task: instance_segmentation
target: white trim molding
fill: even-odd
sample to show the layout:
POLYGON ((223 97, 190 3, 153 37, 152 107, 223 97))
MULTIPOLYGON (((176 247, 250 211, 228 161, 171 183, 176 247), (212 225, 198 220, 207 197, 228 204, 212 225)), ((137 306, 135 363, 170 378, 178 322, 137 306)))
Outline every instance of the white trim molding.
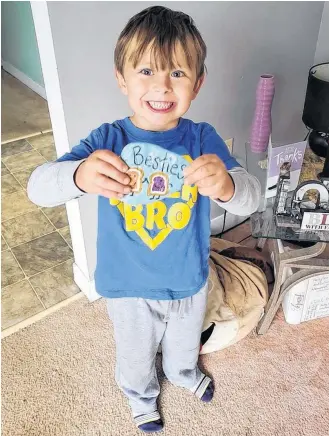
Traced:
POLYGON ((9 62, 2 60, 2 66, 4 70, 13 76, 28 87, 39 95, 46 100, 47 100, 46 92, 45 88, 41 86, 41 85, 34 81, 29 77, 11 64, 9 62))
POLYGON ((94 280, 90 281, 84 274, 76 263, 74 263, 73 266, 74 281, 82 292, 84 293, 90 302, 94 302, 102 297, 97 293, 95 286, 95 282, 94 280))
MULTIPOLYGON (((31 6, 35 27, 36 36, 39 48, 40 58, 48 100, 48 104, 57 155, 61 156, 70 151, 70 147, 65 116, 55 51, 49 15, 47 2, 31 1, 31 6)), ((70 201, 66 205, 67 213, 72 240, 72 245, 75 262, 73 269, 74 273, 74 279, 77 285, 91 302, 101 297, 95 292, 95 286, 92 275, 89 272, 88 258, 85 243, 85 236, 83 231, 80 199, 70 201)))
POLYGON ((48 6, 46 1, 30 1, 34 22, 36 35, 39 51, 40 59, 47 96, 49 109, 57 155, 61 156, 70 150, 62 99, 59 78, 51 28, 48 10, 48 6))

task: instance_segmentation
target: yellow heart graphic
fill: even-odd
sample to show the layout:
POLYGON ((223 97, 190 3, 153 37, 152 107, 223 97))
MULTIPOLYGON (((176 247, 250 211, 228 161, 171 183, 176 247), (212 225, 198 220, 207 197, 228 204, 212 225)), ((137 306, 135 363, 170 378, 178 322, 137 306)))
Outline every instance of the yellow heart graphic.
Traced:
MULTIPOLYGON (((175 222, 175 228, 169 223, 162 226, 158 223, 157 224, 160 229, 159 233, 154 237, 152 238, 148 232, 144 227, 137 228, 129 231, 135 231, 142 241, 153 251, 164 241, 173 230, 179 230, 185 227, 189 223, 191 211, 196 202, 198 193, 197 187, 192 186, 183 185, 182 192, 176 192, 171 194, 168 198, 182 198, 186 203, 176 203, 168 210, 168 218, 173 217, 174 213, 178 214, 182 214, 182 210, 179 210, 179 205, 187 205, 189 209, 188 217, 185 215, 185 219, 175 222)), ((117 207, 125 221, 126 219, 125 207, 124 203, 119 200, 110 199, 110 204, 117 207)), ((191 156, 185 155, 184 158, 190 162, 192 162, 191 156)), ((130 210, 131 206, 126 205, 127 211, 130 210)), ((185 214, 187 211, 185 207, 185 214)))
MULTIPOLYGON (((136 233, 141 239, 152 251, 158 247, 167 237, 173 230, 178 230, 185 227, 188 223, 190 218, 190 214, 187 219, 181 223, 177 222, 176 228, 174 228, 168 223, 165 227, 160 229, 159 233, 153 238, 150 235, 144 227, 133 229, 136 233)), ((197 187, 184 185, 183 184, 182 193, 178 192, 172 194, 167 198, 181 198, 187 202, 183 203, 175 203, 173 207, 177 213, 181 213, 176 206, 183 205, 187 205, 191 211, 197 200, 197 187)), ((110 199, 110 204, 117 207, 121 214, 124 219, 126 219, 125 206, 126 208, 126 212, 131 209, 131 205, 125 205, 122 201, 110 199)), ((171 210, 170 208, 167 215, 170 216, 171 210)))

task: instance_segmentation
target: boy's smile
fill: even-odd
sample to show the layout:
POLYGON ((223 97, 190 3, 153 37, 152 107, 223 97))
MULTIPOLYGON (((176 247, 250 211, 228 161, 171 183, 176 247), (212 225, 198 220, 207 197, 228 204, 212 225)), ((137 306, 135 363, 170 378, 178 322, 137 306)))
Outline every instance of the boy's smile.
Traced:
POLYGON ((131 120, 136 126, 144 130, 163 131, 171 129, 177 126, 179 120, 188 110, 192 101, 196 97, 203 82, 203 77, 197 80, 196 68, 188 66, 182 47, 178 43, 175 54, 175 68, 170 69, 168 65, 163 69, 157 68, 152 57, 152 52, 150 48, 145 52, 135 68, 131 62, 127 61, 124 67, 123 75, 117 72, 116 75, 119 85, 123 93, 128 96, 128 101, 134 113, 131 120))
POLYGON ((147 102, 151 110, 156 113, 165 113, 169 112, 173 109, 174 109, 175 104, 174 102, 162 101, 149 101, 147 102))

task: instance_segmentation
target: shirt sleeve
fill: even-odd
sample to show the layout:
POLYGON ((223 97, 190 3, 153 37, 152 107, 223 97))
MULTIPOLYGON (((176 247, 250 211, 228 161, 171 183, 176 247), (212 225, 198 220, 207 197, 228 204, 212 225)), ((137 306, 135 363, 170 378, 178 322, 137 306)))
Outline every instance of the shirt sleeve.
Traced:
POLYGON ((63 155, 62 157, 58 158, 56 162, 73 161, 79 161, 87 158, 91 154, 95 151, 101 148, 102 140, 101 136, 100 129, 96 129, 91 132, 87 138, 81 140, 79 144, 73 147, 71 151, 63 155))
POLYGON ((81 140, 79 144, 72 148, 70 152, 65 154, 54 162, 48 162, 36 168, 30 177, 27 188, 27 193, 30 200, 39 206, 46 207, 52 207, 64 204, 69 201, 83 196, 85 193, 76 186, 74 179, 74 175, 81 163, 91 154, 102 147, 102 138, 99 129, 92 131, 86 139, 81 140))
POLYGON ((233 168, 237 167, 241 167, 234 157, 232 157, 227 146, 222 138, 218 134, 214 128, 211 125, 207 124, 203 131, 202 138, 202 142, 201 149, 202 155, 207 154, 214 154, 218 156, 222 160, 225 165, 227 170, 231 170, 233 168))
POLYGON ((233 196, 228 202, 222 202, 218 200, 212 200, 228 212, 235 215, 242 216, 248 216, 257 211, 261 198, 261 187, 258 179, 250 174, 242 167, 237 168, 237 167, 228 171, 233 180, 235 187, 235 191, 233 196))

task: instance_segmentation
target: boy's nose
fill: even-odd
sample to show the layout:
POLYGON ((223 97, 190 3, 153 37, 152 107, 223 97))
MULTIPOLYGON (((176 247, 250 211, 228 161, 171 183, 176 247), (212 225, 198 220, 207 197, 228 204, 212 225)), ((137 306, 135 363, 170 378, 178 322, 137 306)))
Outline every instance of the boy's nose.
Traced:
POLYGON ((154 91, 164 93, 171 92, 172 90, 171 82, 169 77, 157 77, 153 85, 153 87, 154 91))

